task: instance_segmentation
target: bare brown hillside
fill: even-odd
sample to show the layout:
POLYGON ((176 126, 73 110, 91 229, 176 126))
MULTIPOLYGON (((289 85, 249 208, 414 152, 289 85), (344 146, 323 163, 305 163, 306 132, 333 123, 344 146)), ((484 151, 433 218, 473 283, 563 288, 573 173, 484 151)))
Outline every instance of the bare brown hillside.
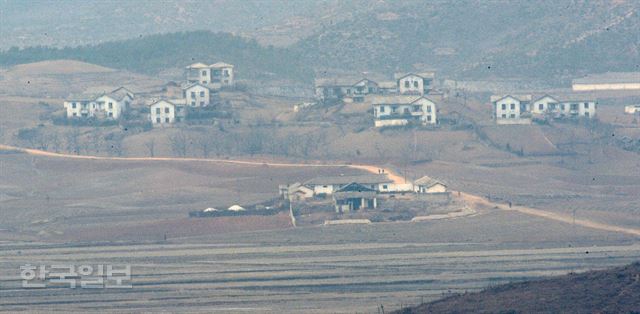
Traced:
POLYGON ((601 271, 594 271, 578 274, 571 274, 564 276, 542 280, 503 285, 490 288, 478 293, 472 293, 454 296, 430 303, 424 304, 417 307, 404 309, 397 312, 405 314, 422 313, 570 313, 638 313, 640 309, 640 261, 630 265, 601 271))

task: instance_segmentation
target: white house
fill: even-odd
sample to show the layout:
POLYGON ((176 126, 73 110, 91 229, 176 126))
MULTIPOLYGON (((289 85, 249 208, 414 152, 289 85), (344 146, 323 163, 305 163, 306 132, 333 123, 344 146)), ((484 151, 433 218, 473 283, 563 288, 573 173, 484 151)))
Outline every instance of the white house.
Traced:
POLYGON ((404 95, 423 95, 428 94, 429 90, 431 90, 434 77, 434 73, 430 72, 426 72, 424 73, 416 73, 396 74, 397 90, 399 94, 404 95))
POLYGON ((597 102, 592 100, 562 100, 554 104, 549 104, 548 113, 556 118, 582 117, 590 118, 596 116, 596 110, 597 102))
POLYGON ((72 97, 63 103, 64 109, 65 107, 67 117, 91 117, 102 118, 119 119, 125 111, 127 111, 131 104, 134 98, 134 94, 123 86, 110 92, 97 95, 88 95, 77 97, 72 97))
POLYGON ((69 118, 82 117, 86 118, 95 116, 96 112, 100 110, 95 101, 95 97, 87 95, 82 96, 73 96, 66 100, 63 104, 63 106, 66 112, 66 116, 69 118))
POLYGON ((379 192, 389 190, 390 186, 393 185, 393 181, 383 174, 377 175, 350 176, 319 177, 306 181, 304 185, 313 190, 314 195, 329 195, 343 187, 354 182, 362 185, 379 192))
POLYGON ((437 123, 437 108, 435 102, 423 96, 417 96, 402 95, 398 96, 377 96, 372 99, 375 120, 373 124, 377 127, 388 126, 406 125, 412 122, 416 122, 425 125, 437 123))
POLYGON ((337 100, 341 100, 345 102, 363 102, 366 95, 379 93, 378 83, 372 80, 366 78, 346 77, 338 77, 334 78, 324 78, 316 79, 315 90, 316 98, 321 101, 337 100))
POLYGON ((234 85, 234 66, 223 62, 217 62, 209 66, 211 70, 211 83, 220 83, 221 85, 226 87, 234 85))
POLYGON ((528 116, 529 112, 529 104, 530 96, 520 97, 509 95, 504 96, 492 96, 491 99, 494 111, 494 117, 497 124, 530 124, 532 119, 528 116))
POLYGON ((209 85, 214 88, 218 88, 222 86, 226 87, 234 85, 234 66, 223 62, 220 62, 209 65, 202 63, 195 63, 186 67, 186 78, 189 83, 199 83, 205 85, 209 85))
POLYGON ((532 113, 538 115, 545 114, 549 108, 549 104, 555 104, 559 102, 557 99, 547 94, 537 98, 531 102, 531 104, 530 108, 532 113))
POLYGON ((154 102, 149 105, 150 115, 150 120, 154 126, 162 126, 172 124, 176 122, 181 122, 184 118, 186 114, 184 106, 176 104, 175 101, 166 100, 162 99, 154 102))
POLYGON ((206 86, 200 83, 193 83, 188 85, 183 88, 183 95, 186 100, 186 105, 193 107, 200 107, 209 106, 211 103, 211 90, 206 86))

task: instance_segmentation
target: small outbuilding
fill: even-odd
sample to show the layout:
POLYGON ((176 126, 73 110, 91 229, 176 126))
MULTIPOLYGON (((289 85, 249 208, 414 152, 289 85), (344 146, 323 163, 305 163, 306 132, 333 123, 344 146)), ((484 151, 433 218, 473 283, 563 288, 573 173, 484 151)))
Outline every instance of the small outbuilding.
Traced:
POLYGON ((377 200, 376 196, 377 194, 376 190, 370 188, 358 183, 353 182, 346 185, 333 193, 333 197, 336 211, 338 213, 350 212, 351 211, 363 209, 373 209, 377 208, 377 200))
POLYGON ((236 204, 231 206, 227 209, 230 211, 243 211, 246 209, 244 208, 239 205, 236 204))
POLYGON ((414 186, 415 192, 420 194, 429 193, 443 193, 447 192, 447 186, 443 183, 439 181, 427 176, 422 176, 424 177, 418 179, 414 181, 414 186))

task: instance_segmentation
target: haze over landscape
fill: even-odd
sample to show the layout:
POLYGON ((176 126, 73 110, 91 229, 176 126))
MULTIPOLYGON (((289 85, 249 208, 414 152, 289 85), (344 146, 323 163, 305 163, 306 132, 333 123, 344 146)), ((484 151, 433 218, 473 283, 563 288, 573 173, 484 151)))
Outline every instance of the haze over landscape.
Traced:
POLYGON ((531 313, 640 312, 640 31, 640 2, 625 0, 577 1, 251 1, 22 1, 0 0, 0 312, 111 312, 402 313, 531 313), (105 274, 97 289, 84 287, 99 266, 129 269, 114 288, 105 287, 114 279, 105 274), (67 281, 56 280, 55 267, 71 268, 67 281))

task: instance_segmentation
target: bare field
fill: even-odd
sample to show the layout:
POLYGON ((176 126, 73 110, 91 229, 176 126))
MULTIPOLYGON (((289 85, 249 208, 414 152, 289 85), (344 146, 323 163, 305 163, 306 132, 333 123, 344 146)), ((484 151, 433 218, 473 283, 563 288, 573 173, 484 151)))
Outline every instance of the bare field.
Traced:
MULTIPOLYGON (((45 237, 57 235, 69 241, 74 239, 64 236, 66 231, 81 227, 94 226, 114 231, 107 232, 122 241, 122 236, 115 232, 117 226, 146 227, 152 221, 181 219, 187 217, 189 211, 212 207, 225 208, 234 204, 247 205, 278 197, 277 184, 306 180, 319 175, 357 174, 361 171, 342 167, 312 168, 275 168, 267 166, 237 165, 209 163, 205 160, 197 162, 175 161, 130 161, 84 160, 30 156, 25 154, 3 153, 0 163, 0 203, 2 207, 0 227, 32 235, 41 234, 45 237)), ((164 232, 170 233, 177 228, 175 224, 166 222, 167 231, 162 231, 162 223, 157 226, 160 236, 164 232)), ((132 236, 129 240, 148 239, 148 235, 137 238, 135 233, 126 233, 132 236)), ((245 228, 252 228, 251 223, 245 228)))
POLYGON ((362 312, 375 313, 381 303, 389 310, 405 305, 436 299, 453 292, 475 291, 490 285, 623 264, 640 259, 640 247, 635 240, 624 236, 545 221, 511 212, 493 211, 475 217, 423 223, 392 223, 363 226, 329 226, 270 231, 223 234, 168 240, 170 242, 87 245, 27 243, 13 242, 0 245, 3 258, 0 262, 0 310, 11 312, 20 310, 86 312, 150 311, 308 313, 345 313, 362 312), (19 267, 25 263, 60 264, 129 264, 132 268, 132 289, 69 289, 65 288, 23 289, 19 280, 19 267))

